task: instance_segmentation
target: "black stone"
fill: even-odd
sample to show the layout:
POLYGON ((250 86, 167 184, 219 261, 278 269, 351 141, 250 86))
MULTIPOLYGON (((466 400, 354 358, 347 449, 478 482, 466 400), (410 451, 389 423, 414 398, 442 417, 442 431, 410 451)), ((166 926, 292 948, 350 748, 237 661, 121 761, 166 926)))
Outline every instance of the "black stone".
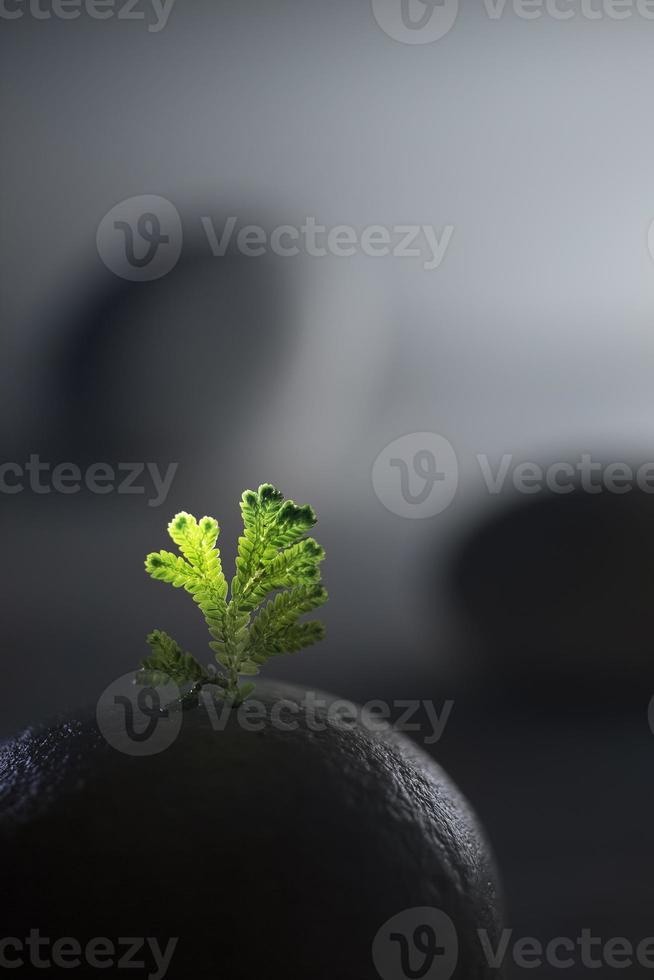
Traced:
MULTIPOLYGON (((388 919, 409 907, 434 906, 454 921, 460 946, 455 978, 483 978, 499 976, 484 961, 476 930, 487 929, 494 946, 501 928, 495 869, 482 833, 466 801, 438 766, 407 739, 395 733, 373 734, 359 723, 351 730, 326 722, 325 709, 317 712, 312 726, 327 725, 323 731, 313 731, 300 711, 297 731, 280 731, 270 721, 270 708, 280 697, 299 705, 306 693, 300 688, 259 682, 254 697, 267 707, 262 732, 245 731, 233 715, 222 732, 215 730, 204 706, 184 712, 181 733, 162 753, 141 759, 115 751, 100 734, 93 714, 28 731, 3 747, 0 756, 0 854, 5 902, 2 934, 23 937, 33 928, 52 939, 71 936, 83 943, 94 937, 159 937, 163 946, 171 936, 180 937, 167 977, 189 980, 285 977, 291 980, 362 980, 378 977, 370 955, 374 936, 388 919)), ((66 975, 101 977, 102 971, 75 969, 66 975)))

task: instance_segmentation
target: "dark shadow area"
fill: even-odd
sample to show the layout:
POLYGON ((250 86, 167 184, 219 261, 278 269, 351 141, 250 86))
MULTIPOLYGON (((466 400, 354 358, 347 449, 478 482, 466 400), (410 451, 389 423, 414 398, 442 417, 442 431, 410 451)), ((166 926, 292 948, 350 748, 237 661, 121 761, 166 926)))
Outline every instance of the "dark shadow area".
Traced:
MULTIPOLYGON (((450 588, 475 645, 479 668, 473 690, 457 702, 450 728, 434 753, 480 808, 500 860, 514 936, 535 936, 542 942, 558 936, 578 937, 585 928, 604 940, 623 935, 637 942, 653 933, 654 913, 654 794, 650 783, 653 736, 648 723, 648 705, 654 691, 654 657, 652 653, 654 570, 651 557, 654 523, 654 503, 650 495, 635 490, 626 495, 590 495, 578 488, 573 494, 518 501, 468 535, 451 563, 450 588)), ((556 977, 562 971, 545 966, 536 973, 556 977)), ((594 976, 611 976, 614 970, 597 967, 594 976)), ((632 967, 630 976, 648 976, 648 970, 632 967)))
POLYGON ((489 675, 484 682, 546 702, 589 701, 595 692, 609 693, 616 706, 634 696, 641 699, 643 682, 654 688, 653 624, 654 572, 651 543, 654 539, 654 498, 636 489, 625 495, 584 493, 581 489, 572 494, 521 502, 482 527, 466 541, 452 569, 453 590, 468 622, 482 640, 489 675))
POLYGON ((289 291, 280 262, 266 257, 253 259, 232 252, 217 261, 206 242, 186 251, 176 269, 163 279, 142 285, 113 280, 111 288, 92 294, 73 317, 50 332, 58 339, 47 357, 50 403, 57 406, 57 415, 49 415, 53 426, 49 449, 55 444, 60 457, 64 450, 75 459, 125 458, 144 459, 161 453, 180 459, 190 452, 221 453, 233 450, 234 438, 258 414, 265 411, 266 398, 292 348, 292 322, 289 291))

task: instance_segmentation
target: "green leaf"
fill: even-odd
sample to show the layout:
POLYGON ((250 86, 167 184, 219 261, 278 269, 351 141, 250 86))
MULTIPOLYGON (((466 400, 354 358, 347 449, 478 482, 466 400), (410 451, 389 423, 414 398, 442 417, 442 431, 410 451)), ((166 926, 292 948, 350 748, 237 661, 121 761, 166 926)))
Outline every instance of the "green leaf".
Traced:
POLYGON ((261 665, 275 655, 299 650, 322 639, 325 627, 319 622, 299 623, 299 617, 327 601, 327 594, 321 584, 320 566, 325 557, 324 549, 306 533, 316 524, 316 516, 310 505, 299 506, 270 484, 262 484, 257 491, 247 490, 242 496, 243 533, 239 539, 235 575, 232 581, 230 598, 217 545, 219 526, 215 518, 205 517, 199 520, 187 512, 179 512, 168 525, 169 535, 180 551, 179 556, 165 550, 147 555, 146 569, 152 578, 189 591, 204 616, 211 638, 209 645, 223 671, 214 677, 164 633, 157 631, 148 638, 153 653, 143 664, 139 678, 168 678, 197 684, 218 683, 236 703, 244 688, 253 689, 253 684, 239 687, 238 676, 256 675, 261 665), (272 599, 256 612, 272 594, 272 599))
POLYGON ((300 650, 305 640, 308 645, 317 642, 325 634, 311 624, 303 624, 312 628, 303 630, 298 622, 298 617, 318 607, 327 601, 328 595, 322 585, 298 586, 290 591, 281 592, 265 605, 252 624, 246 654, 247 658, 258 664, 263 664, 274 655, 300 650))
POLYGON ((171 681, 177 684, 204 682, 209 675, 198 661, 189 653, 185 653, 176 641, 163 631, 154 631, 146 638, 151 650, 151 655, 142 661, 141 669, 136 676, 137 683, 157 686, 165 684, 171 681))
POLYGON ((281 588, 293 588, 297 586, 315 584, 320 581, 320 564, 325 558, 324 549, 312 538, 306 538, 293 545, 277 553, 267 562, 263 561, 259 574, 254 577, 249 588, 240 595, 240 605, 242 609, 253 610, 272 592, 281 588))
POLYGON ((170 536, 202 581, 205 587, 211 586, 223 599, 227 592, 227 583, 223 574, 219 551, 216 544, 219 533, 218 521, 210 517, 203 517, 198 523, 193 515, 181 511, 170 523, 168 529, 170 536))
POLYGON ((246 490, 242 496, 241 507, 244 524, 244 534, 239 538, 236 574, 232 582, 232 597, 240 597, 246 602, 251 603, 250 595, 271 561, 275 558, 279 550, 298 541, 316 522, 316 516, 312 508, 307 505, 300 507, 290 500, 285 501, 281 492, 269 484, 262 484, 257 491, 246 490))
POLYGON ((217 639, 225 640, 227 608, 226 598, 227 583, 222 570, 219 550, 215 547, 219 531, 218 521, 210 517, 204 517, 198 522, 194 516, 182 511, 174 517, 168 527, 169 534, 182 553, 182 557, 163 551, 148 555, 145 568, 154 579, 170 583, 176 587, 183 587, 191 594, 203 613, 212 635, 217 639))
POLYGON ((239 687, 238 694, 238 702, 240 703, 244 702, 255 689, 255 683, 245 683, 239 687))
POLYGON ((145 564, 146 571, 150 574, 153 579, 170 583, 177 587, 193 588, 199 580, 197 573, 184 559, 169 552, 161 551, 162 552, 149 554, 146 559, 145 564))

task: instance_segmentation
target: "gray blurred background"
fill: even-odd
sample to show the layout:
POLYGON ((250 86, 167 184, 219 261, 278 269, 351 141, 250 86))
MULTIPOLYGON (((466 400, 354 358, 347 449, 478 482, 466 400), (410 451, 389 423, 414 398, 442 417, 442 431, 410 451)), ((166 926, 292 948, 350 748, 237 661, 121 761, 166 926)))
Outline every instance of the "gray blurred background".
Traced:
POLYGON ((445 736, 431 751, 456 777, 486 823, 501 862, 515 935, 576 936, 581 928, 637 941, 654 933, 652 795, 649 787, 654 748, 646 711, 652 694, 653 497, 643 492, 550 494, 487 491, 477 459, 576 463, 584 452, 603 462, 652 462, 654 264, 647 245, 654 209, 652 93, 654 20, 585 17, 524 19, 510 5, 494 20, 482 4, 462 4, 450 32, 431 43, 401 43, 381 27, 369 2, 177 0, 164 29, 149 32, 155 14, 143 4, 146 20, 39 19, 29 12, 0 24, 3 123, 1 255, 4 356, 0 361, 2 461, 24 464, 32 453, 51 463, 150 462, 179 465, 166 503, 151 508, 147 494, 1 494, 3 633, 2 737, 53 713, 87 702, 142 658, 146 632, 158 626, 204 657, 206 635, 192 603, 149 581, 141 569, 145 552, 166 546, 165 524, 180 509, 220 518, 225 563, 233 562, 241 490, 268 480, 319 512, 318 537, 327 549, 328 639, 315 649, 271 664, 269 674, 357 698, 418 698, 456 702, 445 736), (440 267, 428 271, 417 258, 354 256, 213 256, 201 221, 209 216, 219 231, 229 216, 261 227, 300 226, 309 215, 328 227, 421 224, 455 229, 440 267), (438 432, 452 444, 458 460, 458 490, 449 508, 424 520, 405 519, 382 506, 371 476, 376 458, 392 440, 414 432, 438 432), (119 202, 142 195, 161 195, 176 206, 183 228, 182 258, 157 281, 128 282, 103 265, 95 240, 101 220, 119 202))

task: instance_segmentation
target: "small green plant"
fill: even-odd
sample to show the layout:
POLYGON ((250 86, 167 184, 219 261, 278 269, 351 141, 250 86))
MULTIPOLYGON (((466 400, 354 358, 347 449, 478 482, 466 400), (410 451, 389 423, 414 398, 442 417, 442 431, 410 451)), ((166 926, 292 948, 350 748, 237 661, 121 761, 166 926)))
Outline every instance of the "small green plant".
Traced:
POLYGON ((323 604, 329 596, 321 584, 320 564, 325 556, 324 549, 306 533, 316 524, 316 516, 310 505, 299 506, 270 484, 263 484, 257 491, 245 490, 241 502, 244 529, 238 543, 235 573, 229 591, 216 542, 219 534, 219 523, 212 517, 196 518, 185 512, 177 514, 167 529, 182 555, 164 551, 150 553, 144 567, 153 579, 169 583, 190 593, 204 615, 212 640, 209 644, 220 667, 205 668, 163 631, 154 631, 146 638, 151 650, 137 674, 137 683, 155 686, 172 680, 179 685, 192 684, 190 695, 194 697, 204 684, 217 684, 226 700, 239 704, 255 689, 252 681, 240 685, 240 677, 257 675, 261 666, 275 655, 296 651, 322 640, 325 626, 319 621, 299 622, 299 617, 323 604))

